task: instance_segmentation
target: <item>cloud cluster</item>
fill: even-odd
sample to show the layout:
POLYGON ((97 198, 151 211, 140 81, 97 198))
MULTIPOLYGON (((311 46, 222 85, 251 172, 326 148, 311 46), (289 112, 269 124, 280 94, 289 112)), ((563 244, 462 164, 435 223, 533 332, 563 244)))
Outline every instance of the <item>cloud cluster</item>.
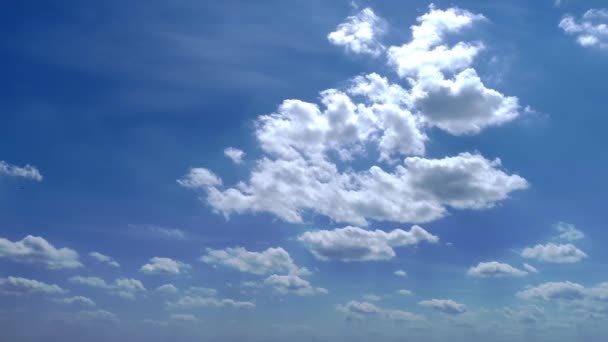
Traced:
POLYGON ((522 257, 527 258, 536 259, 540 261, 552 263, 574 263, 579 262, 588 257, 587 254, 582 251, 572 244, 562 244, 548 243, 544 245, 538 244, 533 247, 526 247, 521 253, 522 257))
POLYGON ((421 227, 417 226, 413 226, 409 231, 398 229, 388 232, 378 230, 372 231, 363 229, 356 227, 348 227, 331 230, 323 230, 306 232, 298 238, 313 254, 317 259, 325 261, 331 260, 352 261, 386 260, 395 257, 394 247, 413 246, 417 245, 423 242, 435 243, 439 241, 438 237, 429 233, 421 227))
POLYGON ((384 48, 377 39, 386 31, 386 25, 384 21, 374 13, 371 8, 365 8, 356 15, 347 17, 345 22, 340 24, 335 31, 328 34, 327 38, 333 44, 339 46, 343 46, 346 51, 356 54, 367 54, 377 56, 383 52, 384 48))
POLYGON ((97 252, 92 252, 88 254, 90 255, 89 256, 99 262, 105 263, 110 266, 115 267, 120 267, 120 265, 117 261, 110 257, 101 253, 97 252))
MULTIPOLYGON (((375 73, 355 77, 345 89, 328 89, 320 93, 320 105, 296 99, 285 100, 274 113, 260 116, 255 123, 255 134, 264 155, 255 163, 248 181, 242 181, 233 186, 224 187, 221 178, 207 168, 194 168, 177 182, 186 188, 203 190, 208 204, 216 211, 228 216, 233 213, 269 212, 288 222, 299 223, 303 221, 303 215, 310 212, 326 216, 333 221, 365 227, 370 220, 418 223, 433 221, 446 215, 449 209, 486 209, 508 198, 511 193, 529 187, 525 178, 504 171, 500 159, 490 160, 477 153, 466 153, 438 159, 424 158, 428 127, 436 127, 456 135, 477 133, 487 127, 502 124, 518 116, 518 100, 485 87, 470 64, 481 47, 480 43, 461 43, 449 48, 445 41, 447 34, 455 34, 481 20, 482 16, 454 8, 441 10, 431 6, 429 12, 418 18, 419 25, 412 26, 412 41, 402 46, 387 48, 387 62, 402 77, 407 78, 410 88, 406 89, 375 73), (376 165, 358 170, 349 166, 360 159, 368 161, 367 154, 374 145, 377 149, 380 161, 395 165, 391 171, 376 165)), ((348 39, 347 47, 361 51, 362 42, 377 42, 378 35, 346 33, 358 31, 374 13, 366 8, 358 16, 348 18, 332 36, 348 39)))
POLYGON ((351 301, 345 304, 336 305, 337 310, 345 314, 348 320, 363 320, 373 318, 379 318, 394 321, 409 322, 422 320, 423 317, 406 311, 381 308, 372 303, 368 302, 351 301))
POLYGON ((584 13, 582 17, 578 19, 571 15, 567 15, 560 21, 559 26, 566 34, 574 35, 578 44, 584 47, 592 47, 602 49, 608 48, 608 9, 590 9, 584 13))
POLYGON ((143 265, 140 269, 140 272, 147 274, 172 274, 177 275, 188 271, 192 267, 188 264, 173 260, 174 259, 163 257, 152 257, 148 263, 143 265))
POLYGON ((5 175, 13 177, 17 177, 29 179, 36 181, 42 181, 43 177, 37 168, 30 165, 27 165, 23 167, 12 165, 4 161, 0 160, 0 175, 5 175))
POLYGON ((49 284, 36 280, 10 276, 6 278, 0 278, 0 294, 9 295, 27 295, 39 293, 40 294, 46 294, 50 295, 57 294, 63 294, 68 291, 54 284, 49 284))
POLYGON ((143 294, 147 291, 142 282, 136 279, 128 278, 118 278, 112 283, 108 283, 100 277, 92 277, 74 276, 69 279, 69 281, 75 284, 85 285, 88 286, 105 290, 110 294, 122 297, 128 299, 135 299, 137 295, 143 294))
POLYGON ((50 269, 64 269, 77 268, 82 266, 79 260, 79 256, 77 252, 68 248, 56 248, 43 238, 36 236, 29 235, 19 241, 13 242, 0 237, 0 258, 7 258, 17 262, 36 264, 41 264, 50 269))
POLYGON ((446 299, 432 299, 430 300, 424 300, 417 303, 421 306, 427 307, 435 310, 439 312, 447 314, 454 315, 462 314, 466 312, 466 305, 458 303, 452 300, 446 299))
MULTIPOLYGON (((481 262, 476 266, 470 268, 467 272, 468 275, 476 277, 519 277, 524 276, 528 274, 528 270, 521 270, 514 267, 508 264, 494 261, 489 262, 481 262)), ((532 266, 528 265, 527 269, 531 269, 532 266)))

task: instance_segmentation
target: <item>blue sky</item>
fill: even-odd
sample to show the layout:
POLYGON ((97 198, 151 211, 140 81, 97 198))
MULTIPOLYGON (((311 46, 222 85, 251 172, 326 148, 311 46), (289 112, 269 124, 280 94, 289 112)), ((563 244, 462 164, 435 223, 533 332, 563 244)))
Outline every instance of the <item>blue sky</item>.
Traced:
POLYGON ((601 157, 605 141, 604 84, 608 66, 608 10, 602 1, 338 1, 128 1, 20 1, 0 12, 0 68, 5 84, 0 95, 0 328, 10 341, 136 341, 286 341, 431 341, 484 339, 495 341, 603 341, 608 317, 604 211, 608 159, 601 157))

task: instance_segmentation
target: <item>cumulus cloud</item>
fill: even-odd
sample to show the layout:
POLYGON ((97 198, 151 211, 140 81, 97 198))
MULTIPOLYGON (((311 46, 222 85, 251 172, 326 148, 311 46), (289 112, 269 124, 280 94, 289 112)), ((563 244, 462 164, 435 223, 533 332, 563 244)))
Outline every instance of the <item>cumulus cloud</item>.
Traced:
POLYGON ((528 272, 523 270, 518 269, 508 264, 494 261, 489 262, 481 262, 476 266, 469 269, 467 273, 468 275, 476 277, 515 277, 524 276, 528 274, 528 272))
POLYGON ((236 301, 232 299, 223 298, 219 298, 212 296, 206 296, 186 295, 175 301, 169 302, 166 304, 168 309, 175 310, 192 309, 204 307, 224 307, 242 309, 251 309, 255 307, 254 302, 244 301, 236 301))
POLYGON ((77 268, 82 266, 77 252, 68 248, 56 248, 44 239, 45 238, 29 235, 19 241, 13 242, 0 237, 0 258, 4 257, 12 260, 18 262, 44 265, 47 269, 62 269, 77 268))
POLYGON ((366 302, 350 301, 349 303, 337 305, 336 309, 340 312, 344 313, 349 320, 362 320, 375 317, 388 320, 397 321, 418 321, 422 319, 422 317, 406 311, 381 308, 370 302, 366 302))
POLYGON ((401 277, 407 277, 407 275, 406 271, 402 270, 398 270, 394 272, 394 275, 401 277))
POLYGON ((36 181, 42 181, 43 177, 37 168, 30 165, 27 165, 23 167, 12 165, 4 161, 0 160, 0 175, 5 175, 13 177, 17 177, 30 179, 36 181))
POLYGON ((585 237, 584 233, 576 228, 573 224, 562 222, 561 221, 554 225, 555 229, 559 232, 559 239, 567 241, 574 241, 582 239, 585 237))
POLYGON ((431 308, 442 313, 453 315, 462 314, 466 312, 466 306, 462 304, 456 302, 452 300, 438 299, 433 299, 429 300, 420 301, 418 304, 422 306, 431 308))
POLYGON ((377 16, 371 8, 365 8, 356 15, 347 17, 345 21, 339 25, 334 32, 329 33, 327 37, 330 43, 339 46, 343 46, 346 51, 356 54, 367 54, 375 56, 379 55, 385 49, 378 40, 386 30, 384 20, 377 16))
POLYGON ((398 292, 397 293, 404 296, 408 296, 413 294, 413 292, 409 290, 405 289, 400 289, 396 291, 398 292))
POLYGON ((175 275, 186 272, 192 267, 188 264, 173 260, 174 259, 163 257, 154 257, 149 260, 149 263, 145 264, 140 268, 140 272, 148 274, 175 274, 175 275))
POLYGON ((225 156, 232 160, 235 164, 241 164, 245 155, 245 152, 239 149, 233 147, 229 147, 225 149, 224 148, 224 152, 225 156))
POLYGON ((579 262, 588 257, 587 254, 582 251, 572 244, 560 244, 548 243, 544 245, 538 244, 533 247, 526 247, 521 253, 522 257, 534 259, 541 261, 553 263, 574 263, 579 262))
POLYGON ((92 277, 74 276, 68 280, 73 283, 102 289, 113 295, 122 297, 128 299, 133 299, 138 295, 145 293, 146 289, 140 280, 129 278, 118 278, 112 283, 108 283, 100 277, 92 277))
POLYGON ((49 295, 66 293, 67 291, 58 286, 59 285, 45 283, 40 281, 24 278, 10 276, 6 278, 0 278, 0 294, 9 295, 16 295, 45 294, 49 295))
POLYGON ((608 9, 591 9, 584 13, 582 17, 578 19, 571 15, 567 15, 560 20, 559 27, 567 34, 574 35, 578 44, 584 47, 592 47, 602 49, 608 48, 608 9))
MULTIPOLYGON (((483 16, 455 8, 441 10, 431 6, 430 11, 418 19, 418 25, 412 26, 412 41, 402 46, 389 48, 387 54, 391 66, 408 81, 409 89, 390 83, 386 78, 374 73, 354 77, 344 89, 330 89, 320 92, 319 104, 293 99, 284 100, 274 113, 259 116, 255 122, 255 135, 263 154, 256 162, 247 180, 224 187, 220 178, 206 168, 194 168, 178 182, 185 187, 199 190, 206 194, 206 201, 215 211, 228 217, 232 214, 268 212, 290 223, 301 223, 305 214, 320 214, 335 222, 367 227, 370 220, 406 223, 424 223, 444 217, 452 209, 487 209, 508 198, 511 192, 528 188, 528 182, 518 175, 506 173, 499 159, 489 160, 477 153, 467 153, 436 159, 424 158, 428 138, 426 128, 437 127, 455 135, 477 133, 486 127, 499 125, 518 117, 519 100, 484 86, 471 63, 482 47, 480 43, 459 43, 449 48, 445 41, 448 34, 455 34, 481 20, 483 16), (362 166, 370 161, 368 153, 375 147, 378 153, 378 160, 391 166, 384 168, 378 165, 362 166)), ((363 21, 358 17, 351 17, 334 35, 345 36, 363 21)))
POLYGON ((170 294, 174 294, 178 292, 178 289, 172 284, 164 284, 156 288, 156 291, 162 294, 166 294, 164 295, 170 294))
POLYGON ((532 273, 539 273, 539 271, 533 266, 529 264, 525 263, 524 262, 523 267, 527 272, 532 273))
POLYGON ((565 282, 550 282, 544 283, 536 287, 531 287, 523 291, 517 293, 517 296, 522 299, 531 300, 575 300, 582 299, 585 295, 585 287, 579 284, 567 281, 565 282))
POLYGON ((268 286, 278 293, 283 295, 292 294, 300 296, 307 296, 324 294, 328 294, 327 289, 319 287, 313 287, 310 282, 294 274, 282 275, 273 274, 264 280, 264 285, 268 286))
POLYGON ((59 303, 70 305, 83 306, 89 306, 91 307, 96 306, 96 303, 91 299, 87 297, 81 296, 73 296, 75 297, 71 297, 58 299, 54 300, 59 303))
POLYGON ((425 242, 435 243, 439 241, 438 237, 431 234, 419 226, 413 226, 408 232, 400 229, 396 229, 387 233, 380 230, 370 231, 355 227, 348 227, 332 230, 323 230, 307 232, 303 234, 298 238, 313 254, 317 259, 325 261, 330 260, 354 261, 386 260, 395 257, 394 247, 412 246, 425 242))
POLYGON ((110 266, 115 267, 120 267, 120 265, 117 261, 110 257, 101 253, 97 252, 92 252, 88 255, 92 258, 98 261, 99 262, 105 263, 110 266))
POLYGON ((207 254, 201 257, 200 260, 208 264, 219 265, 239 270, 238 271, 260 275, 272 273, 283 272, 304 275, 311 273, 307 269, 298 267, 294 262, 287 251, 282 248, 269 248, 261 252, 255 252, 249 251, 242 247, 235 247, 221 250, 207 248, 207 254))

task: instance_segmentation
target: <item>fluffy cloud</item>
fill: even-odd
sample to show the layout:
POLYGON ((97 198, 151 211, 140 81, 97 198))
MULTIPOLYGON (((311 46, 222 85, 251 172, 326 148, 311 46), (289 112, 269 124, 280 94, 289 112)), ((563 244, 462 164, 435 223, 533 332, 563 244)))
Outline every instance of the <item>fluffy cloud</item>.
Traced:
POLYGON ((0 175, 6 175, 14 177, 18 177, 25 178, 37 181, 42 181, 43 178, 41 174, 38 169, 30 165, 27 165, 23 167, 19 167, 8 163, 4 161, 0 160, 0 175))
POLYGON ((219 177, 209 170, 204 168, 191 168, 188 174, 181 179, 176 182, 182 186, 188 188, 192 188, 209 187, 221 185, 223 183, 219 177))
POLYGON ((57 285, 44 283, 36 280, 10 276, 6 278, 0 278, 0 294, 9 295, 26 295, 38 293, 51 295, 54 294, 62 294, 68 292, 57 285))
POLYGON ((272 273, 291 273, 303 275, 310 273, 304 268, 299 268, 293 261, 288 252, 281 248, 270 248, 261 252, 255 252, 249 251, 242 247, 237 247, 233 248, 228 248, 221 250, 207 248, 207 254, 201 257, 200 260, 209 264, 220 265, 236 269, 240 271, 260 275, 272 273))
POLYGON ((241 164, 246 153, 241 150, 231 147, 227 147, 229 148, 224 149, 224 154, 236 164, 241 164))
POLYGON ((525 258, 531 258, 546 262, 555 263, 576 263, 588 257, 587 254, 582 251, 572 244, 562 244, 558 245, 553 243, 549 243, 545 245, 538 244, 533 247, 529 247, 524 249, 521 254, 525 258))
POLYGON ((352 320, 352 319, 361 320, 374 317, 395 321, 417 321, 422 319, 422 317, 409 312, 399 310, 385 309, 379 307, 371 303, 366 302, 351 301, 345 304, 337 305, 336 309, 346 315, 347 319, 352 320))
POLYGON ((420 301, 418 304, 425 307, 428 307, 440 312, 453 315, 461 314, 466 312, 466 308, 465 305, 456 302, 452 300, 434 299, 430 299, 432 300, 428 300, 420 301))
POLYGON ((178 292, 178 289, 172 284, 165 284, 156 288, 156 291, 162 294, 174 294, 178 292))
POLYGON ((57 249, 43 238, 29 235, 19 241, 13 242, 0 237, 0 256, 18 262, 37 264, 41 264, 50 269, 65 269, 81 267, 82 265, 79 260, 78 252, 68 248, 61 248, 57 249))
POLYGON ((120 265, 117 261, 110 257, 101 253, 97 252, 92 252, 88 255, 92 258, 100 262, 108 264, 109 266, 116 267, 120 267, 120 265))
POLYGON ((329 33, 327 37, 332 44, 339 46, 343 46, 346 51, 358 54, 367 54, 376 56, 380 54, 384 48, 378 40, 381 35, 385 32, 385 22, 380 18, 369 8, 365 8, 355 16, 350 16, 336 28, 336 31, 329 33))
POLYGON ((294 294, 300 296, 306 296, 323 294, 327 294, 329 292, 324 288, 318 287, 314 287, 306 280, 294 274, 282 275, 273 274, 264 280, 264 285, 268 286, 278 293, 283 295, 290 294, 294 294))
POLYGON ((232 299, 223 299, 212 296, 202 296, 186 295, 173 302, 167 302, 167 307, 172 310, 189 309, 193 309, 203 307, 227 307, 241 309, 251 309, 255 307, 255 304, 253 302, 245 301, 236 301, 232 299))
POLYGON ((69 305, 84 306, 88 306, 92 307, 96 305, 94 301, 87 297, 81 296, 75 296, 73 297, 64 298, 60 299, 57 299, 56 302, 69 305))
POLYGON ((467 273, 468 275, 476 277, 495 277, 524 276, 528 274, 528 272, 515 268, 508 264, 493 261, 491 262, 481 262, 476 266, 469 269, 467 273))
POLYGON ((133 299, 138 295, 146 292, 146 289, 140 280, 128 278, 120 278, 115 280, 114 283, 108 283, 104 280, 98 277, 89 277, 75 276, 68 279, 73 283, 102 289, 113 295, 119 296, 128 299, 133 299))
POLYGON ((567 281, 565 282, 550 282, 544 283, 536 287, 532 287, 517 293, 518 297, 523 299, 530 300, 540 299, 545 300, 573 300, 582 299, 586 293, 585 287, 579 284, 567 281))
POLYGON ((408 296, 413 294, 413 292, 409 290, 405 289, 400 289, 396 291, 398 292, 397 293, 401 295, 408 296))
POLYGON ((394 272, 394 275, 401 277, 407 277, 407 275, 406 271, 402 270, 398 270, 394 272))
POLYGON ((593 47, 603 49, 608 48, 608 9, 590 9, 578 20, 574 17, 570 15, 565 16, 559 23, 559 27, 567 34, 575 35, 578 44, 584 47, 593 47))
POLYGON ((558 231, 559 235, 559 239, 567 241, 574 241, 582 239, 585 237, 584 233, 576 228, 576 226, 572 224, 563 222, 559 222, 553 226, 558 231))
POLYGON ((170 258, 160 257, 154 257, 149 260, 149 263, 145 264, 140 268, 140 272, 148 274, 179 274, 185 272, 191 268, 190 265, 174 260, 170 258))
POLYGON ((395 257, 394 247, 410 246, 419 244, 425 242, 436 243, 440 238, 431 234, 419 226, 413 226, 408 232, 400 229, 396 229, 387 233, 380 230, 370 231, 355 227, 347 227, 330 231, 324 230, 307 232, 303 234, 298 238, 313 254, 317 259, 325 261, 329 260, 356 261, 385 260, 395 257))

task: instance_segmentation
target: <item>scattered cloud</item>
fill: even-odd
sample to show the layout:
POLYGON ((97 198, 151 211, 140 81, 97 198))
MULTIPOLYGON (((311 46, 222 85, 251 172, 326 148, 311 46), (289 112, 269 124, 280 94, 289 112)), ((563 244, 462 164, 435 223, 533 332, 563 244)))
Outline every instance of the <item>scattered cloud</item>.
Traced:
POLYGON ((68 280, 73 283, 102 289, 108 292, 109 294, 122 297, 128 299, 135 299, 137 295, 145 293, 146 289, 140 280, 129 278, 119 278, 114 281, 114 283, 108 283, 100 277, 92 277, 74 276, 68 280))
POLYGON ((180 229, 158 226, 157 225, 145 224, 141 225, 129 224, 128 227, 134 229, 140 230, 141 231, 146 232, 147 235, 162 238, 178 240, 185 240, 185 232, 180 229))
POLYGON ((268 286, 278 293, 283 295, 292 294, 300 296, 304 296, 328 294, 327 289, 319 287, 314 287, 306 280, 294 274, 282 275, 273 274, 264 280, 264 285, 268 286))
POLYGON ((347 227, 330 231, 326 230, 313 231, 304 233, 298 238, 313 254, 317 259, 325 261, 330 260, 354 261, 386 260, 395 257, 394 247, 414 246, 423 242, 435 243, 439 241, 438 237, 429 233, 421 227, 415 225, 408 231, 396 229, 387 233, 380 230, 371 231, 362 229, 357 227, 347 227))
POLYGON ((468 275, 476 277, 518 277, 527 275, 529 272, 515 268, 508 264, 494 261, 490 262, 481 262, 476 266, 469 269, 467 273, 468 275))
POLYGON ((61 248, 57 249, 43 238, 35 236, 29 235, 19 241, 13 242, 0 237, 0 258, 4 257, 12 260, 18 262, 44 265, 47 269, 64 269, 77 268, 82 266, 79 260, 79 256, 77 252, 68 248, 61 248))
POLYGON ((92 258, 100 262, 108 264, 109 266, 116 267, 120 267, 120 265, 117 261, 110 257, 101 253, 97 252, 92 252, 88 255, 92 258))
POLYGON ((409 290, 405 289, 400 289, 396 291, 398 292, 397 293, 401 295, 408 296, 413 294, 413 292, 409 290))
POLYGON ((385 47, 377 40, 386 32, 386 22, 375 14, 371 8, 365 8, 356 15, 347 17, 345 21, 339 25, 334 32, 329 33, 327 37, 330 43, 338 46, 342 46, 348 52, 356 54, 366 54, 374 56, 380 55, 383 51, 385 47))
POLYGON ((188 188, 192 188, 209 187, 221 185, 223 183, 219 177, 209 170, 204 168, 191 168, 188 174, 181 179, 177 180, 178 184, 184 187, 188 188))
POLYGON ((554 225, 555 229, 559 232, 559 239, 567 241, 574 241, 582 239, 585 237, 584 233, 576 228, 573 224, 562 222, 561 221, 554 225))
POLYGON ((336 305, 337 310, 345 314, 348 320, 363 320, 373 318, 379 318, 394 321, 418 321, 422 319, 421 316, 408 312, 400 310, 387 309, 381 308, 370 302, 365 302, 351 301, 345 304, 336 305))
POLYGON ((584 47, 604 49, 608 48, 608 9, 590 9, 584 13, 582 17, 578 19, 571 15, 567 15, 563 17, 558 26, 567 34, 576 36, 576 40, 578 44, 584 47))
POLYGON ((298 267, 293 261, 288 252, 282 248, 269 248, 261 252, 255 252, 249 251, 242 247, 235 247, 221 250, 208 248, 206 254, 199 259, 208 264, 219 265, 239 270, 238 271, 260 275, 275 273, 291 273, 305 275, 310 273, 307 269, 298 267))
POLYGON ((36 181, 42 181, 43 177, 37 168, 30 165, 27 165, 23 167, 19 167, 8 163, 4 161, 0 160, 0 176, 5 175, 13 177, 17 177, 24 178, 36 181))
POLYGON ((104 310, 97 310, 93 311, 82 311, 78 312, 74 318, 78 320, 87 321, 95 321, 109 323, 118 323, 119 319, 114 313, 104 310))
POLYGON ((53 295, 58 294, 63 294, 67 292, 67 290, 63 289, 57 285, 45 283, 37 280, 10 276, 6 278, 0 278, 0 294, 9 295, 18 295, 43 294, 53 295))
POLYGON ((525 263, 524 262, 523 267, 527 272, 532 273, 539 273, 539 271, 533 266, 529 264, 525 263))
POLYGON ((225 156, 232 160, 235 164, 241 164, 243 161, 244 156, 246 155, 245 152, 239 149, 233 147, 229 147, 225 149, 224 148, 224 152, 225 156))
POLYGON ((63 298, 54 300, 56 301, 56 302, 69 305, 84 306, 94 307, 96 304, 93 300, 87 297, 81 296, 75 296, 73 297, 63 298))
POLYGON ((171 310, 177 310, 192 309, 204 307, 225 307, 241 309, 253 309, 256 305, 252 302, 246 301, 236 301, 232 299, 223 299, 212 296, 200 296, 186 295, 175 301, 167 302, 167 308, 171 310))
POLYGON ((574 263, 579 262, 588 257, 587 254, 582 251, 572 244, 560 244, 548 243, 544 245, 538 244, 533 247, 526 247, 521 253, 522 257, 527 258, 534 259, 545 262, 556 263, 574 263))
POLYGON ((466 308, 465 305, 456 302, 452 300, 438 299, 433 299, 429 300, 420 301, 418 304, 422 306, 431 308, 442 313, 453 315, 462 314, 466 312, 466 308))
POLYGON ((177 275, 188 271, 191 267, 190 265, 174 260, 170 258, 162 257, 154 257, 149 260, 149 263, 144 265, 140 268, 140 272, 147 274, 172 274, 177 275))
POLYGON ((382 297, 377 295, 371 294, 367 294, 363 296, 363 299, 369 302, 381 301, 382 299, 382 297))
POLYGON ((176 288, 173 284, 164 284, 156 288, 156 292, 158 292, 165 295, 178 293, 176 292, 178 292, 177 286, 176 288))
POLYGON ((531 300, 539 299, 546 300, 573 300, 582 299, 585 295, 585 289, 583 285, 567 281, 565 282, 550 282, 544 283, 536 287, 531 287, 523 291, 517 293, 517 296, 522 299, 531 300))

